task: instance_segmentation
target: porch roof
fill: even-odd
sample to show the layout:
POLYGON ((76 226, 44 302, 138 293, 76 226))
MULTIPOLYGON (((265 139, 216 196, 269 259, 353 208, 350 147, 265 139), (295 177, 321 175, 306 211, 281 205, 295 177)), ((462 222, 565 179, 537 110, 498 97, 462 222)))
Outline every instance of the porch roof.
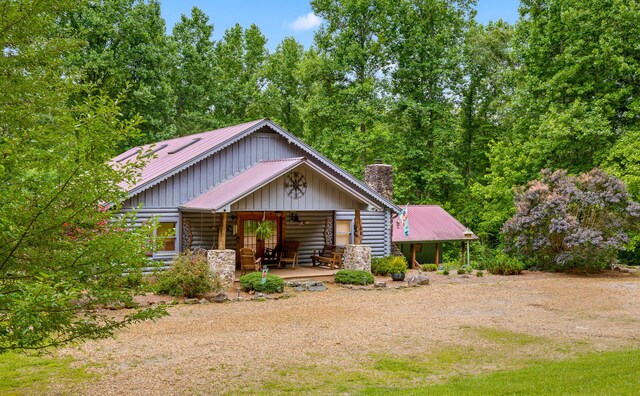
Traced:
POLYGON ((192 210, 220 211, 235 202, 257 190, 264 185, 274 180, 305 161, 304 157, 293 158, 260 162, 237 175, 216 186, 210 190, 191 200, 181 205, 181 209, 192 210))

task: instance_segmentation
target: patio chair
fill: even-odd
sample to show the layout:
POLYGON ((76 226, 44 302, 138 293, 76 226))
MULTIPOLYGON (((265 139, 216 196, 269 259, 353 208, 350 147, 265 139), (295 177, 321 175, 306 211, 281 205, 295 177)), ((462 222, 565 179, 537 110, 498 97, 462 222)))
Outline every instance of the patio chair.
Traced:
POLYGON ((288 263, 292 263, 292 269, 296 269, 298 262, 298 253, 300 242, 298 241, 284 241, 278 265, 278 268, 283 268, 288 263))
POLYGON ((255 253, 253 249, 249 248, 241 248, 240 253, 241 275, 245 274, 252 271, 260 271, 261 262, 261 258, 255 258, 255 253))

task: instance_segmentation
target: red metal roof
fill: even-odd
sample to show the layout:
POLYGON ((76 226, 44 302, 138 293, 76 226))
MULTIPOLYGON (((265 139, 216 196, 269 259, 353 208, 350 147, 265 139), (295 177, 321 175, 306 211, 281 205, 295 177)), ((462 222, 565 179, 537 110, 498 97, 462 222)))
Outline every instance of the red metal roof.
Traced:
MULTIPOLYGON (((433 241, 452 241, 465 240, 464 232, 467 228, 455 219, 455 218, 438 205, 408 205, 409 236, 405 236, 404 230, 401 221, 399 217, 393 219, 393 242, 397 243, 410 242, 433 241)), ((477 239, 474 233, 471 239, 477 239)))
POLYGON ((115 157, 112 161, 115 165, 128 162, 136 159, 136 155, 141 149, 145 151, 150 148, 155 151, 155 158, 151 159, 141 171, 136 184, 125 187, 129 192, 146 184, 187 163, 235 137, 240 135, 265 120, 261 119, 237 125, 163 141, 140 147, 135 147, 115 157))
POLYGON ((219 184, 213 188, 181 206, 182 209, 203 210, 216 211, 239 200, 304 162, 304 157, 267 161, 260 162, 237 175, 219 184))

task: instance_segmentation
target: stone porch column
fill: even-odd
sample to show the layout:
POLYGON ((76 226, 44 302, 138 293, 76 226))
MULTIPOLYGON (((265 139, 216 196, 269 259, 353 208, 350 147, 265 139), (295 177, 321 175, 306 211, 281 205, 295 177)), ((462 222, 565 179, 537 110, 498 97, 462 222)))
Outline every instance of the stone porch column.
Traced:
POLYGON ((343 260, 343 269, 363 270, 369 272, 371 271, 371 247, 367 245, 359 245, 351 244, 345 246, 343 260))
POLYGON ((219 277, 222 285, 222 291, 225 292, 231 288, 235 280, 235 273, 236 261, 235 257, 236 253, 234 250, 208 250, 207 253, 208 264, 211 271, 219 277))

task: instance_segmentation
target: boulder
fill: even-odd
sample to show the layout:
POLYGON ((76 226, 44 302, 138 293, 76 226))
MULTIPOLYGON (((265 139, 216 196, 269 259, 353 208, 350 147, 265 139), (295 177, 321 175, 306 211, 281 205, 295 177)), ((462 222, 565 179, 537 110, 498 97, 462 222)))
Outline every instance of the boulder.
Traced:
POLYGON ((430 281, 429 278, 421 274, 415 274, 417 275, 412 275, 408 277, 407 278, 406 280, 409 286, 415 286, 428 285, 430 281))

